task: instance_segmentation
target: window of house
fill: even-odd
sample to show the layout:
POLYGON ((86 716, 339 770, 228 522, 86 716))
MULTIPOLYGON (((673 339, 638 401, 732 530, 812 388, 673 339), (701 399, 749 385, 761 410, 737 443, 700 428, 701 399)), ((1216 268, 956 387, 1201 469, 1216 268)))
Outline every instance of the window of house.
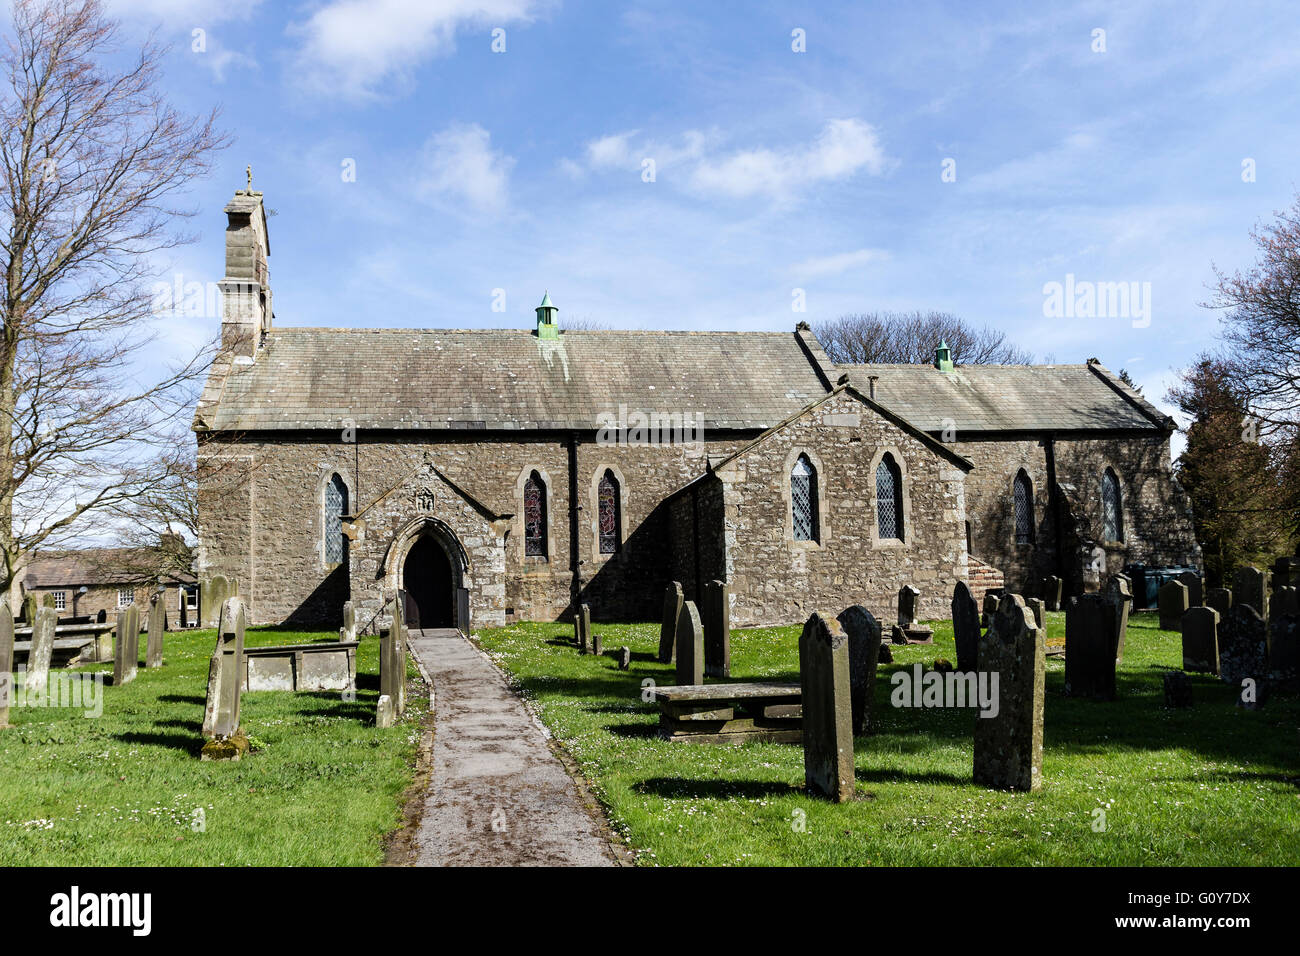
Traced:
POLYGON ((118 608, 128 608, 134 601, 134 593, 133 589, 118 589, 117 594, 117 604, 118 608))
POLYGON ((1102 479, 1103 534, 1106 541, 1123 541, 1124 527, 1122 498, 1119 480, 1113 469, 1107 468, 1102 479))
POLYGON ((347 542, 342 530, 342 516, 347 512, 348 502, 348 493, 346 485, 338 474, 333 474, 325 490, 324 514, 325 560, 327 565, 338 565, 343 563, 347 556, 347 542))
POLYGON ((545 485, 537 471, 533 471, 525 482, 524 489, 524 511, 525 555, 545 557, 547 553, 547 526, 546 493, 545 485))
POLYGON ((1016 543, 1020 545, 1033 545, 1035 532, 1034 521, 1032 483, 1023 469, 1018 472, 1014 481, 1014 505, 1016 536, 1016 543))
POLYGON ((598 509, 599 551, 603 554, 612 554, 617 552, 621 544, 620 537, 620 514, 619 485, 611 470, 606 469, 598 484, 598 509))
POLYGON ((66 592, 62 591, 54 592, 54 606, 56 610, 66 610, 66 592))
POLYGON ((198 603, 198 589, 197 585, 183 585, 178 589, 179 597, 179 609, 184 610, 190 610, 197 609, 198 603))
POLYGON ((796 541, 816 541, 818 534, 817 487, 817 478, 816 469, 806 455, 800 455, 795 462, 790 475, 793 535, 796 541))
POLYGON ((902 490, 901 472, 892 455, 886 452, 876 469, 877 524, 878 538, 902 540, 904 532, 903 521, 902 490))

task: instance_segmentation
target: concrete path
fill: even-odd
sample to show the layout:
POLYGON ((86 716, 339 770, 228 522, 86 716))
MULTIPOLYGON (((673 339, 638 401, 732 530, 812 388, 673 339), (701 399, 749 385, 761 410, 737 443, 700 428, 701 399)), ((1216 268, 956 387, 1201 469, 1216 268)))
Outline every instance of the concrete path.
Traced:
POLYGON ((435 712, 432 776, 416 838, 416 866, 609 866, 617 863, 601 822, 588 810, 583 793, 549 747, 547 735, 508 686, 498 668, 455 629, 410 631, 409 648, 435 686, 435 712))

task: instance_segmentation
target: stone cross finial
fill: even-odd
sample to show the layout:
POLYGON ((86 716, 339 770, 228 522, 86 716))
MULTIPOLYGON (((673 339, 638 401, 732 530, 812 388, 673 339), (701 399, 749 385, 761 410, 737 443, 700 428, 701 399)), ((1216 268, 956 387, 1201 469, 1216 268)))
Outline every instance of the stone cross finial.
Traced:
POLYGON ((251 194, 252 192, 252 180, 251 165, 246 166, 247 187, 248 193, 251 194))

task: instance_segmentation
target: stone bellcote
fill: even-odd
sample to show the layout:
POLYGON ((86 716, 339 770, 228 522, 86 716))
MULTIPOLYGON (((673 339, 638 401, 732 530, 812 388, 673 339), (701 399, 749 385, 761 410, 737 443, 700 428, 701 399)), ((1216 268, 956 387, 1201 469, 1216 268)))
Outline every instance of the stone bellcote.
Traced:
POLYGON ((239 190, 225 208, 227 216, 225 277, 218 283, 223 296, 222 349, 247 358, 254 357, 271 326, 273 317, 272 298, 267 261, 270 252, 268 231, 262 193, 251 189, 251 176, 248 190, 239 190))

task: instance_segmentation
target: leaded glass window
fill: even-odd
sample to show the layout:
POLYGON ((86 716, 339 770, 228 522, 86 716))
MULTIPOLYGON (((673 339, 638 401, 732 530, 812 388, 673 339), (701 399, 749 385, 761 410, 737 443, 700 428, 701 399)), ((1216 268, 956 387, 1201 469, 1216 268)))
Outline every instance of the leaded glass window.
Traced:
POLYGON ((524 489, 524 510, 525 554, 529 556, 538 556, 545 557, 547 553, 547 525, 545 486, 539 474, 534 470, 525 482, 524 489))
POLYGON ((342 564, 347 557, 347 544, 342 529, 342 516, 346 513, 348 505, 348 493, 347 488, 340 476, 335 474, 331 478, 325 489, 325 519, 324 523, 325 545, 325 560, 328 565, 342 564))
POLYGON ((612 554, 618 552, 620 545, 619 529, 620 507, 618 483, 610 470, 606 470, 600 480, 598 487, 598 509, 599 549, 601 554, 612 554))
POLYGON ((876 473, 877 523, 879 539, 903 539, 903 523, 902 490, 901 473, 891 454, 886 453, 878 465, 876 473))
POLYGON ((1034 518, 1032 488, 1031 482, 1023 468, 1017 475, 1014 482, 1014 507, 1017 544, 1024 545, 1034 544, 1034 518))
POLYGON ((816 470, 806 455, 800 455, 793 466, 790 477, 794 539, 800 541, 812 541, 817 539, 817 503, 816 470))
POLYGON ((1121 492, 1118 478, 1113 470, 1108 468, 1102 478, 1103 534, 1106 541, 1123 541, 1124 527, 1121 492))

